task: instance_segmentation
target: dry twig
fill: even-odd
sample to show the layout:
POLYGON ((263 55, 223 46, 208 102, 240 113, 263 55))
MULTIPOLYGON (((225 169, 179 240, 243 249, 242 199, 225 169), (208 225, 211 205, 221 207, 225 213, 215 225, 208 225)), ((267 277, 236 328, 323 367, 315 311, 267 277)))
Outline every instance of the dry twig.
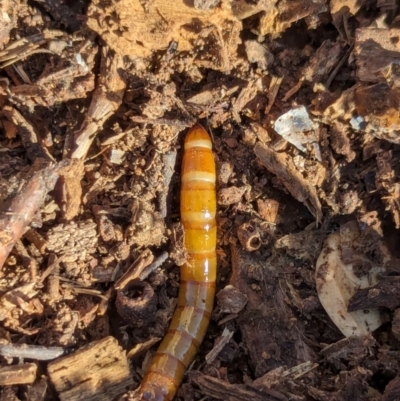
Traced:
POLYGON ((35 173, 32 178, 28 181, 23 189, 12 199, 5 203, 0 213, 0 268, 2 267, 7 257, 16 242, 24 233, 38 209, 41 207, 48 192, 53 189, 59 176, 60 169, 66 162, 51 166, 35 173))

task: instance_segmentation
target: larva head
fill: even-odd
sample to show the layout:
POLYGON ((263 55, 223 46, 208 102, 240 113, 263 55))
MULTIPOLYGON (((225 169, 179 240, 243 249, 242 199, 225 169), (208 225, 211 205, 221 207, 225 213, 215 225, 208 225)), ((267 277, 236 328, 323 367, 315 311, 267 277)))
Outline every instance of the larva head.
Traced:
POLYGON ((203 147, 211 149, 212 145, 211 139, 209 135, 203 126, 199 124, 194 125, 188 132, 186 136, 184 146, 185 150, 195 147, 203 147))

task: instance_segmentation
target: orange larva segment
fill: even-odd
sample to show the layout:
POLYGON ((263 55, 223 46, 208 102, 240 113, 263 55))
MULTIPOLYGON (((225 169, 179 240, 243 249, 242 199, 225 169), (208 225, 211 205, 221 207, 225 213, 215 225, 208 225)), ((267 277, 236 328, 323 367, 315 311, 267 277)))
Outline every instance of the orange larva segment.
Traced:
MULTIPOLYGON (((207 329, 211 313, 211 311, 207 311, 199 308, 193 307, 189 307, 177 306, 175 314, 174 314, 170 325, 170 329, 181 331, 188 333, 195 337, 198 342, 201 343, 203 339, 207 329)), ((214 295, 214 289, 212 289, 212 295, 214 295)))
POLYGON ((195 212, 199 213, 199 217, 196 219, 209 219, 211 214, 215 221, 216 203, 215 189, 205 190, 199 190, 195 189, 189 190, 183 189, 181 192, 181 202, 184 202, 181 206, 181 213, 185 214, 185 212, 195 212))
MULTIPOLYGON (((215 174, 215 166, 213 156, 211 149, 197 147, 199 148, 193 148, 188 150, 183 159, 182 169, 183 169, 182 181, 185 182, 187 178, 185 174, 189 174, 193 172, 199 172, 204 173, 204 179, 207 179, 208 175, 206 174, 215 174)), ((200 179, 202 178, 201 173, 198 178, 200 179)))
POLYGON ((195 228, 196 229, 189 229, 185 230, 185 243, 187 251, 191 254, 199 254, 210 253, 215 248, 216 234, 216 227, 214 226, 207 230, 203 229, 203 230, 195 228), (199 230, 201 233, 200 235, 199 230))
POLYGON ((141 384, 140 391, 141 400, 162 401, 172 401, 173 398, 178 388, 179 384, 182 379, 178 376, 178 372, 175 372, 175 376, 171 377, 162 373, 152 372, 154 371, 149 371, 143 379, 141 384))
POLYGON ((181 278, 181 285, 185 287, 186 292, 180 292, 178 299, 178 306, 194 306, 202 308, 206 310, 212 310, 213 306, 213 299, 210 299, 209 295, 211 290, 210 291, 210 287, 215 289, 215 283, 211 282, 200 283, 195 281, 186 281, 181 278))
POLYGON ((185 244, 188 255, 188 262, 181 267, 181 282, 177 306, 168 331, 160 346, 142 383, 138 393, 141 400, 152 401, 171 401, 175 394, 181 382, 186 368, 193 360, 207 330, 214 302, 217 259, 215 250, 217 237, 215 215, 216 217, 215 163, 212 151, 212 143, 207 131, 198 124, 188 131, 185 141, 182 168, 181 199, 181 219, 185 233, 185 244))
POLYGON ((163 354, 173 355, 177 360, 181 361, 183 365, 187 368, 191 361, 195 356, 197 352, 199 343, 197 341, 194 337, 183 331, 178 330, 174 330, 170 328, 167 333, 158 349, 158 353, 163 354))
POLYGON ((189 259, 188 263, 185 267, 185 271, 181 270, 181 280, 186 281, 193 281, 203 283, 215 282, 216 276, 216 268, 217 264, 215 252, 214 254, 203 259, 202 260, 201 255, 189 255, 189 259))

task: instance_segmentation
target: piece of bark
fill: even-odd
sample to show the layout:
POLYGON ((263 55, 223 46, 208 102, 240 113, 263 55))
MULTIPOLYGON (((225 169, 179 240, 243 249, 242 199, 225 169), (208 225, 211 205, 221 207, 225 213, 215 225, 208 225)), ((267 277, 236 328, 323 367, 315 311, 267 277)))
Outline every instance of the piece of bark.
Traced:
POLYGON ((108 336, 101 340, 93 342, 81 348, 72 354, 58 359, 52 362, 48 366, 48 374, 50 379, 57 391, 61 401, 112 401, 119 395, 126 391, 127 387, 131 386, 133 383, 130 373, 129 365, 125 353, 118 344, 115 338, 108 336))
POLYGON ((388 82, 393 87, 400 87, 400 73, 396 67, 400 56, 400 43, 398 39, 400 36, 400 29, 395 29, 361 28, 356 30, 356 34, 354 52, 357 68, 357 76, 360 81, 374 83, 388 82))
POLYGON ((42 377, 42 378, 36 381, 31 385, 26 386, 26 399, 30 401, 43 401, 47 398, 45 398, 48 387, 48 384, 46 379, 42 377))
POLYGON ((64 157, 81 159, 85 159, 91 145, 97 134, 103 127, 103 125, 108 118, 112 116, 121 105, 123 96, 125 92, 126 84, 120 74, 123 67, 123 60, 121 56, 116 54, 107 47, 103 47, 102 50, 99 79, 87 114, 79 130, 68 134, 64 148, 64 157))
MULTIPOLYGON (((271 34, 273 35, 277 35, 283 32, 292 25, 309 16, 316 15, 320 12, 326 9, 327 0, 282 0, 277 2, 276 0, 265 0, 258 3, 263 6, 261 10, 263 12, 260 18, 258 33, 259 35, 264 36, 271 34)), ((249 2, 243 1, 244 4, 249 2)))
POLYGON ((387 279, 380 282, 376 285, 372 287, 358 290, 354 296, 350 300, 348 310, 350 312, 362 309, 367 309, 379 307, 385 307, 390 309, 394 309, 400 305, 400 298, 398 295, 400 292, 400 278, 388 277, 387 279))
POLYGON ((285 153, 279 153, 258 142, 254 148, 254 152, 258 158, 261 164, 278 177, 293 197, 306 206, 316 219, 318 224, 322 219, 322 211, 320 202, 317 195, 316 189, 307 182, 296 168, 290 156, 285 153))
POLYGON ((4 204, 0 213, 0 268, 2 267, 9 253, 13 247, 15 242, 22 236, 37 211, 43 203, 48 192, 52 190, 59 176, 60 164, 45 168, 33 174, 32 178, 28 181, 24 187, 15 197, 4 204))
POLYGON ((54 20, 60 22, 67 27, 74 31, 76 31, 80 29, 83 19, 84 18, 78 18, 74 10, 69 7, 64 0, 34 0, 34 2, 39 4, 44 7, 47 12, 52 16, 54 20))
POLYGON ((100 35, 105 42, 119 54, 124 55, 128 54, 133 57, 149 57, 157 51, 168 49, 171 42, 178 42, 178 51, 190 51, 194 49, 198 52, 197 44, 199 40, 206 42, 210 42, 205 51, 198 53, 198 57, 191 59, 193 63, 203 63, 205 57, 209 59, 214 68, 227 69, 233 57, 220 54, 226 50, 228 54, 235 52, 240 40, 239 36, 241 24, 233 14, 228 0, 222 0, 217 9, 197 9, 184 0, 154 0, 145 4, 139 1, 123 0, 112 3, 105 3, 100 0, 94 0, 88 8, 88 26, 100 35), (223 63, 217 62, 212 59, 225 59, 223 63), (132 15, 136 17, 132 24, 132 15))
POLYGON ((382 399, 382 401, 396 401, 400 399, 400 376, 397 376, 388 383, 385 389, 382 399))
POLYGON ((348 21, 350 17, 356 14, 362 6, 363 1, 357 0, 330 0, 329 5, 330 11, 334 25, 344 39, 351 40, 348 36, 346 26, 348 21))
POLYGON ((82 196, 82 190, 81 181, 84 175, 84 161, 80 160, 72 159, 68 167, 64 169, 60 175, 61 176, 57 186, 61 188, 60 208, 64 219, 68 221, 72 220, 79 212, 82 196))
POLYGON ((27 156, 32 162, 39 158, 47 160, 55 161, 51 155, 45 147, 42 142, 37 133, 35 128, 31 122, 26 119, 23 115, 11 106, 5 106, 2 110, 2 114, 17 127, 22 143, 26 150, 27 156))
POLYGON ((30 384, 34 382, 36 378, 37 369, 37 365, 34 363, 27 363, 20 365, 13 365, 0 367, 0 386, 8 386, 20 384, 30 384))
POLYGON ((189 375, 191 381, 200 387, 203 393, 210 397, 227 401, 241 401, 245 400, 260 401, 287 401, 287 397, 278 391, 265 389, 260 390, 249 385, 235 384, 230 384, 229 382, 210 376, 204 375, 198 371, 192 371, 189 375))
POLYGON ((303 340, 302 328, 297 322, 289 307, 284 301, 285 295, 282 290, 277 277, 262 262, 263 258, 254 254, 250 254, 231 244, 232 266, 233 271, 230 283, 248 298, 247 305, 240 314, 238 320, 243 341, 247 345, 250 364, 257 378, 269 371, 283 365, 290 367, 296 366, 300 363, 313 360, 315 356, 313 352, 303 340), (250 281, 254 285, 249 285, 250 281))
POLYGON ((7 43, 9 39, 10 32, 15 26, 17 22, 17 18, 19 9, 21 6, 19 0, 5 0, 0 3, 0 48, 3 48, 3 45, 7 43))

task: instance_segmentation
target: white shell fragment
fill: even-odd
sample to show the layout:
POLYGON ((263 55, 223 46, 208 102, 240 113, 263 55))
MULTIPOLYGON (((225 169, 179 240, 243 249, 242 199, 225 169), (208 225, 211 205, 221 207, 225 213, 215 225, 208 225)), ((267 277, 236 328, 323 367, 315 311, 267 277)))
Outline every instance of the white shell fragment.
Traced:
POLYGON ((295 146, 300 150, 304 152, 307 150, 303 145, 309 143, 318 142, 318 124, 312 121, 309 116, 307 109, 303 106, 301 106, 290 110, 281 116, 275 121, 274 130, 286 140, 295 146))
POLYGON ((369 274, 360 278, 353 273, 353 264, 345 264, 342 259, 341 238, 339 233, 332 233, 326 240, 316 264, 316 282, 317 292, 321 303, 327 313, 338 328, 346 337, 355 336, 363 336, 377 329, 382 323, 378 309, 362 310, 351 312, 347 311, 350 298, 352 297, 359 288, 367 288, 377 283, 376 274, 382 270, 376 267, 370 270, 369 274))

